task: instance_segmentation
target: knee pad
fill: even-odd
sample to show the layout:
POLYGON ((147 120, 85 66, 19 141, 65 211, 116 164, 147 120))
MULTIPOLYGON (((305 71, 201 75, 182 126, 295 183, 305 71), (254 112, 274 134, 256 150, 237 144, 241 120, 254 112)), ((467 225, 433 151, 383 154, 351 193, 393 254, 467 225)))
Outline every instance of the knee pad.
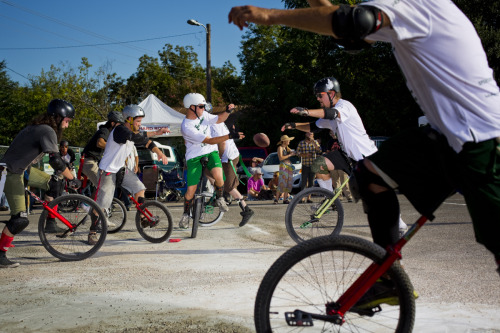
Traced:
POLYGON ((137 201, 138 203, 142 205, 145 201, 145 198, 143 197, 139 197, 137 201))
POLYGON ((316 174, 316 173, 323 174, 329 174, 328 166, 327 165, 324 156, 319 156, 314 160, 312 165, 311 166, 311 171, 316 174))
POLYGON ((29 225, 29 221, 25 212, 21 212, 16 215, 11 216, 10 220, 8 221, 7 221, 6 225, 9 231, 14 235, 18 234, 22 231, 29 225))

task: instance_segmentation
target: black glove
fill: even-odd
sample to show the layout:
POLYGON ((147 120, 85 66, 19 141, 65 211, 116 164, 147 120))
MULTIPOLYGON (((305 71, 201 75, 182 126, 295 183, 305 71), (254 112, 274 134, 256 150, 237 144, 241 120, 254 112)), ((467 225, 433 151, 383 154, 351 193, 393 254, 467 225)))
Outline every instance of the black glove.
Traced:
POLYGON ((228 127, 229 133, 229 139, 239 139, 240 137, 239 133, 234 126, 229 128, 228 127))
POLYGON ((291 128, 289 129, 295 129, 296 127, 296 123, 291 122, 289 123, 285 123, 284 125, 285 129, 291 128))
POLYGON ((229 110, 229 105, 227 105, 226 108, 225 112, 226 112, 230 114, 233 112, 234 108, 234 107, 230 109, 229 110))
POLYGON ((81 180, 77 178, 74 178, 68 181, 68 185, 72 188, 77 189, 81 187, 82 185, 82 184, 81 180))
POLYGON ((300 112, 296 113, 301 116, 308 116, 309 114, 308 109, 303 107, 294 107, 300 112))

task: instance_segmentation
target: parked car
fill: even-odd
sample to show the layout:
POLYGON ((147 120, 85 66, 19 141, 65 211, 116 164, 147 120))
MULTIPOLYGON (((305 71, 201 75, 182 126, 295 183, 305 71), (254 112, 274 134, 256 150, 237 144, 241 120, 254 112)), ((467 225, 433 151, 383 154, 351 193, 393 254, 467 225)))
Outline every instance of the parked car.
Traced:
MULTIPOLYGON (((279 165, 280 163, 278 158, 277 151, 268 155, 266 159, 265 159, 261 168, 263 173, 263 178, 266 185, 273 177, 274 172, 279 171, 279 165)), ((300 157, 296 156, 292 156, 290 159, 294 168, 293 175, 293 182, 292 189, 300 189, 301 183, 301 176, 302 162, 300 157)))

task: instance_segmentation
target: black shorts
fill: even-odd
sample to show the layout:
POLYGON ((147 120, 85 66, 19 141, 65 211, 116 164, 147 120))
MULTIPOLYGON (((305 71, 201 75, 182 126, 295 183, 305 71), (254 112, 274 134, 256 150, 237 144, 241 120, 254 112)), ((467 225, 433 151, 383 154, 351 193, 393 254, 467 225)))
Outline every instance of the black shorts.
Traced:
POLYGON ((404 194, 416 209, 422 214, 431 219, 433 218, 433 213, 446 198, 453 193, 459 185, 459 171, 458 154, 449 146, 445 137, 426 126, 407 130, 383 142, 379 150, 367 158, 371 161, 386 175, 396 183, 400 193, 404 194))

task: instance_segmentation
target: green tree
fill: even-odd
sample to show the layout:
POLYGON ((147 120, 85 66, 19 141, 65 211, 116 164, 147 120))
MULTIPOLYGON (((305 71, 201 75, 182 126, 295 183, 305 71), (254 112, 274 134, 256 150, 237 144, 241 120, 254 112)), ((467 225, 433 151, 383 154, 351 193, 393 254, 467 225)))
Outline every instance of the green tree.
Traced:
POLYGON ((19 87, 18 83, 11 80, 6 71, 7 66, 5 61, 0 61, 0 120, 2 124, 2 130, 0 133, 0 145, 9 145, 18 132, 29 119, 30 115, 26 113, 26 104, 23 98, 25 89, 19 87))

